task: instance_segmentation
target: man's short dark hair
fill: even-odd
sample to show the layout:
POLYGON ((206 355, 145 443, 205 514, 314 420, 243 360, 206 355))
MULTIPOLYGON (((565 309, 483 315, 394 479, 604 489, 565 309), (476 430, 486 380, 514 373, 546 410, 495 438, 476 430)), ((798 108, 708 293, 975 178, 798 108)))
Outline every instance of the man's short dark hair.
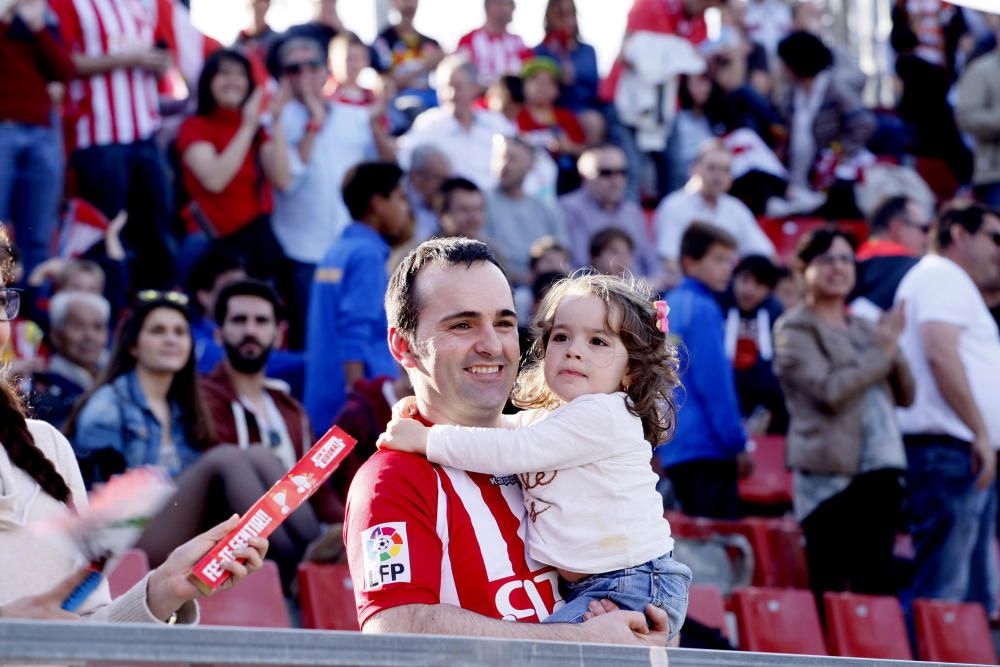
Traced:
POLYGON ((700 222, 694 222, 688 227, 683 236, 681 242, 680 254, 681 258, 689 258, 699 262, 709 251, 713 245, 720 245, 729 249, 736 250, 738 246, 736 239, 726 231, 715 226, 700 222))
POLYGON ((408 253, 392 272, 385 295, 385 306, 389 328, 396 328, 407 340, 412 341, 418 324, 421 306, 418 302, 415 290, 416 279, 420 271, 430 265, 454 266, 463 265, 470 268, 474 262, 489 262, 499 269, 510 284, 509 277, 487 244, 479 241, 462 237, 437 238, 426 241, 408 253))
POLYGON ((797 270, 802 271, 816 258, 827 252, 838 238, 844 240, 854 251, 857 247, 857 241, 853 235, 835 227, 822 227, 808 232, 800 239, 795 252, 797 270))
POLYGON ((200 291, 211 291, 217 279, 222 275, 229 272, 245 269, 245 265, 241 258, 214 242, 193 264, 188 272, 185 284, 185 288, 188 295, 193 298, 191 306, 194 311, 200 313, 200 305, 196 295, 200 291))
POLYGON ((590 244, 590 258, 597 258, 606 248, 610 244, 617 240, 625 241, 630 251, 634 251, 635 245, 634 241, 628 233, 618 228, 611 227, 602 230, 593 235, 590 244))
POLYGON ((1000 218, 1000 213, 982 204, 974 202, 952 202, 944 205, 939 215, 937 222, 933 225, 931 235, 931 247, 936 250, 942 250, 951 246, 953 242, 952 235, 952 228, 959 225, 970 234, 976 234, 984 223, 986 216, 991 215, 1000 218))
POLYGON ((232 298, 240 296, 252 296, 266 300, 272 305, 276 321, 281 318, 281 305, 279 297, 273 288, 268 284, 259 280, 249 278, 228 283, 220 292, 216 300, 214 316, 216 324, 221 327, 224 323, 228 313, 228 304, 232 298))
POLYGON ((833 62, 833 54, 820 38, 813 34, 805 31, 796 31, 791 33, 778 44, 778 56, 794 75, 801 78, 813 78, 821 72, 831 66, 833 62))
POLYGON ((894 196, 882 201, 872 214, 870 224, 871 233, 888 231, 890 225, 893 220, 905 214, 910 200, 905 196, 894 196))
POLYGON ((748 273, 757 282, 773 290, 781 276, 779 268, 774 265, 768 257, 761 255, 750 255, 743 258, 737 265, 733 272, 734 277, 743 273, 748 273))
POLYGON ((467 178, 459 177, 451 177, 444 181, 441 186, 439 191, 441 196, 440 199, 441 213, 447 212, 451 206, 454 191, 481 192, 480 188, 473 182, 467 178))
POLYGON ((377 195, 387 199, 399 185, 404 173, 397 164, 388 162, 362 162, 349 169, 343 180, 342 191, 343 200, 353 220, 363 220, 368 211, 372 199, 377 195))

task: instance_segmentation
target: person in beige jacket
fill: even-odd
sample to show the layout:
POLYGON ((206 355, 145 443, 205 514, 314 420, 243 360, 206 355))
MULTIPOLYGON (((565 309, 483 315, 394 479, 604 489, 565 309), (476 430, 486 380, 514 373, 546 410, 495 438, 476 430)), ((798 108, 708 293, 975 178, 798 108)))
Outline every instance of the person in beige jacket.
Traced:
POLYGON ((914 399, 914 382, 896 344, 903 325, 901 310, 890 311, 876 324, 847 313, 845 300, 855 284, 854 240, 838 230, 821 229, 804 237, 796 254, 796 272, 805 285, 806 300, 777 319, 774 335, 775 370, 785 394, 790 420, 787 442, 787 464, 793 469, 794 511, 803 527, 811 587, 819 598, 826 591, 850 590, 859 593, 895 595, 892 554, 896 530, 902 519, 902 476, 906 468, 905 450, 894 413, 895 405, 909 405, 914 399))
MULTIPOLYGON (((973 183, 976 199, 982 203, 993 208, 1000 208, 1000 46, 972 62, 959 80, 958 101, 956 108, 956 119, 959 127, 974 138, 975 142, 973 183)), ((1000 14, 989 15, 989 20, 1000 43, 1000 14)))

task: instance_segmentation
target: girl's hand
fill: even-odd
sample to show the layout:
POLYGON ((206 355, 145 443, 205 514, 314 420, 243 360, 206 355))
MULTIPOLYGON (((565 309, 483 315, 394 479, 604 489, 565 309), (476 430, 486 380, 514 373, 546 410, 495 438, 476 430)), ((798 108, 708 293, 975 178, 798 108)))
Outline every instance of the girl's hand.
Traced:
POLYGON ((397 451, 414 453, 426 456, 427 446, 427 436, 429 429, 417 420, 394 415, 386 430, 380 437, 376 444, 379 449, 389 449, 397 451))
POLYGON ((418 411, 415 396, 408 396, 399 400, 392 408, 392 415, 393 419, 402 418, 416 418, 418 411))

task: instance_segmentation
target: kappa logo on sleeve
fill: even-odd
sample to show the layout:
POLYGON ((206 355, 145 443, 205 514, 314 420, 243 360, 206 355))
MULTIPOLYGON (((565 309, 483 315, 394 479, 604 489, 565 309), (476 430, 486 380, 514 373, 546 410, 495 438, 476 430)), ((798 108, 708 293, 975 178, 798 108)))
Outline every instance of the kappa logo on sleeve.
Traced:
POLYGON ((365 580, 364 591, 377 590, 387 584, 411 581, 411 571, 409 549, 406 533, 406 522, 391 522, 377 525, 364 531, 361 536, 364 562, 365 580))

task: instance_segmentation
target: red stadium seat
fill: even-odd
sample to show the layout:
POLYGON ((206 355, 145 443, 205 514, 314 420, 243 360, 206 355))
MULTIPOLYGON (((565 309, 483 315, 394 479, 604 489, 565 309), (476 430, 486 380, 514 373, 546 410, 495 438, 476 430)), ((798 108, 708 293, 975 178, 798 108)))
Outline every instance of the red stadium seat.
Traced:
POLYGON ((915 170, 927 184, 939 203, 951 199, 957 191, 960 185, 947 162, 938 158, 916 156, 914 166, 915 170))
POLYGON ((998 664, 998 656, 992 641, 989 623, 984 609, 976 603, 957 603, 938 600, 917 599, 913 605, 919 660, 987 664, 998 664))
POLYGON ((124 552, 113 565, 108 575, 108 582, 112 599, 116 598, 129 590, 149 573, 150 567, 147 555, 143 550, 133 548, 124 552))
POLYGON ((329 564, 301 563, 298 569, 298 576, 303 627, 310 629, 339 630, 359 630, 352 580, 347 564, 329 564))
POLYGON ((201 621, 202 625, 272 628, 290 628, 291 624, 286 606, 277 565, 272 560, 265 560, 262 568, 249 576, 237 587, 216 593, 200 601, 201 611, 201 621))
POLYGON ((785 463, 785 438, 781 436, 753 436, 757 448, 752 452, 753 468, 751 475, 739 480, 739 496, 744 502, 756 505, 773 506, 790 506, 792 502, 792 475, 785 463))
POLYGON ((864 219, 858 220, 838 220, 836 224, 838 229, 851 235, 856 241, 859 246, 867 240, 869 233, 869 228, 868 224, 864 219))
POLYGON ((794 588, 809 588, 809 579, 805 548, 804 537, 798 522, 791 518, 782 518, 768 520, 771 560, 772 566, 770 575, 775 586, 794 588))
POLYGON ((719 630, 724 637, 729 638, 729 633, 726 621, 726 615, 725 604, 722 593, 718 587, 710 585, 691 584, 689 591, 687 617, 697 621, 702 624, 719 630))
POLYGON ((738 521, 716 520, 697 518, 694 523, 706 534, 716 533, 726 535, 738 534, 746 537, 752 547, 754 555, 754 570, 752 582, 754 586, 777 586, 776 576, 774 572, 774 559, 771 552, 770 528, 767 519, 759 518, 746 518, 738 521))
POLYGON ((890 596, 875 596, 828 592, 823 595, 830 651, 836 656, 900 660, 913 660, 912 654, 900 604, 897 598, 890 596))
POLYGON ((804 590, 757 588, 752 587, 734 590, 729 605, 736 614, 740 649, 749 651, 814 655, 827 655, 826 648, 812 592, 804 590))
POLYGON ((774 245, 779 258, 788 264, 793 256, 798 241, 804 234, 813 229, 829 226, 830 222, 821 218, 798 218, 782 219, 760 218, 758 222, 765 233, 770 239, 774 245))

